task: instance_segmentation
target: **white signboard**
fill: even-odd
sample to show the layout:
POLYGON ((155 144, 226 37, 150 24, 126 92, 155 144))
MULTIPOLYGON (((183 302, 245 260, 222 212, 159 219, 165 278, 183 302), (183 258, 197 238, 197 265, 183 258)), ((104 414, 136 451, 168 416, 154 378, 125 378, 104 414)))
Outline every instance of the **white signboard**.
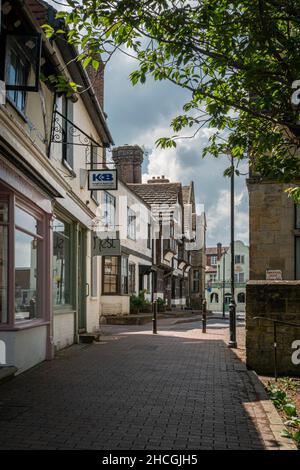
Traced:
POLYGON ((99 170, 88 170, 88 190, 117 190, 117 170, 113 169, 114 170, 106 169, 99 170))
POLYGON ((266 270, 266 280, 282 280, 282 271, 280 270, 266 270))

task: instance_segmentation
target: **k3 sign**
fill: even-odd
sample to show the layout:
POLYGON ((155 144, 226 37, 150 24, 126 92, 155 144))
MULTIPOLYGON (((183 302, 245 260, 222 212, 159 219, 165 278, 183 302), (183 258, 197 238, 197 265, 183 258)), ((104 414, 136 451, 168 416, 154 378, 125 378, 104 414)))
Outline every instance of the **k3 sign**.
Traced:
POLYGON ((113 169, 114 170, 106 169, 99 170, 88 170, 88 190, 117 190, 117 170, 113 169))

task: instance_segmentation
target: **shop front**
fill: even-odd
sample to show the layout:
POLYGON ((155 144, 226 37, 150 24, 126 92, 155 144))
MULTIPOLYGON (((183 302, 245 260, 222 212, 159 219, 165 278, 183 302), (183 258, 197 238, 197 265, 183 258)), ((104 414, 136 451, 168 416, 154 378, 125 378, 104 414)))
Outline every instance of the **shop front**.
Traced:
MULTIPOLYGON (((6 365, 17 367, 19 373, 52 356, 51 304, 50 285, 50 245, 51 241, 50 224, 52 214, 51 199, 17 175, 6 171, 10 184, 6 184, 1 177, 0 182, 0 340, 5 344, 6 354, 6 365)), ((1 166, 2 174, 5 166, 1 166)))

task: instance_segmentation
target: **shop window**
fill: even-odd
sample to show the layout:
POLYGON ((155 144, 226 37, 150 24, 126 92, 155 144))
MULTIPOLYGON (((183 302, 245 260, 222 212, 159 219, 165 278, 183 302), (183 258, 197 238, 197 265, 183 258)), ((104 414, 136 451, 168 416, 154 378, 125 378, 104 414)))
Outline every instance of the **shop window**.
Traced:
POLYGON ((8 317, 8 301, 7 297, 8 281, 8 202, 0 202, 0 323, 7 323, 8 317))
POLYGON ((53 302, 54 306, 62 306, 71 303, 71 229, 71 225, 58 218, 54 220, 53 227, 53 302))
POLYGON ((133 263, 129 263, 129 292, 130 294, 134 294, 136 291, 135 285, 136 281, 136 265, 133 263))
POLYGON ((16 205, 15 212, 15 321, 21 321, 34 319, 40 317, 41 313, 41 292, 40 287, 41 277, 38 276, 39 268, 41 261, 41 253, 43 237, 40 234, 40 221, 34 216, 22 208, 16 205))
POLYGON ((122 257, 121 260, 121 293, 124 294, 128 294, 128 258, 126 257, 122 257))
POLYGON ((104 214, 104 226, 112 230, 115 228, 115 209, 116 205, 115 201, 115 197, 113 196, 109 193, 105 191, 104 194, 103 208, 104 214))
POLYGON ((102 256, 103 264, 103 293, 108 294, 118 294, 118 257, 116 256, 102 256))
POLYGON ((136 238, 136 214, 132 209, 128 207, 127 210, 127 235, 129 239, 135 240, 136 238))

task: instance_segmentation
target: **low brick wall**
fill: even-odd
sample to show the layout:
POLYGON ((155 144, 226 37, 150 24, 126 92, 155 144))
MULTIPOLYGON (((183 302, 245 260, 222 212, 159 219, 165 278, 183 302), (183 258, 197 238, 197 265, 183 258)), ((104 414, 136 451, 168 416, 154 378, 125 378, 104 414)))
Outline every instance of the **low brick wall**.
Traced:
MULTIPOLYGON (((300 325, 300 281, 248 281, 246 291, 247 297, 246 314, 246 350, 247 366, 253 369, 259 374, 274 375, 273 329, 273 323, 265 320, 254 320, 254 317, 258 316, 280 320, 295 323, 300 325)), ((295 350, 292 349, 292 344, 294 340, 300 340, 300 328, 293 327, 285 325, 277 325, 277 343, 278 373, 282 375, 295 375, 300 376, 300 364, 296 365, 292 363, 292 354, 295 350)))

